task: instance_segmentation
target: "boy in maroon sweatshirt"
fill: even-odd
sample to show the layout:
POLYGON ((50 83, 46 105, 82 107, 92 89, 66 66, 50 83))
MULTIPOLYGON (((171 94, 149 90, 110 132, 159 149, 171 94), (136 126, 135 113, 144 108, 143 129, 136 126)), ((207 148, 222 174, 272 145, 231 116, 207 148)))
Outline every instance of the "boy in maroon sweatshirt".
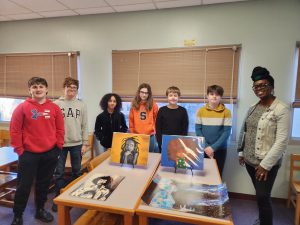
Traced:
POLYGON ((13 209, 14 217, 11 225, 22 225, 23 221, 22 216, 27 203, 33 181, 35 178, 35 195, 36 211, 35 218, 45 222, 49 222, 53 221, 53 215, 44 209, 44 205, 47 200, 48 189, 57 163, 59 153, 64 143, 64 122, 62 112, 58 106, 47 99, 48 87, 47 81, 43 78, 37 77, 33 77, 28 82, 29 92, 31 96, 22 103, 14 110, 10 124, 11 145, 19 156, 18 169, 18 180, 13 209))

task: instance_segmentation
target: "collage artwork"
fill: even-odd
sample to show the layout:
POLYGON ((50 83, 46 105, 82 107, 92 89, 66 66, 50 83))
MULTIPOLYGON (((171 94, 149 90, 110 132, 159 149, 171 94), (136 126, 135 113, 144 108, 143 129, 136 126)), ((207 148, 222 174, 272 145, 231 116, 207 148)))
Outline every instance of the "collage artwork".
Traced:
POLYGON ((230 214, 230 210, 229 199, 226 184, 214 185, 209 185, 197 183, 187 183, 173 179, 167 178, 162 178, 157 174, 141 199, 148 205, 153 207, 173 210, 190 213, 217 218, 229 219, 230 214))
POLYGON ((167 167, 174 167, 184 169, 203 170, 204 150, 205 143, 204 141, 204 137, 185 136, 173 135, 163 135, 162 148, 162 154, 161 165, 167 167))
POLYGON ((150 136, 148 135, 138 134, 124 133, 114 132, 113 135, 113 139, 111 151, 111 162, 116 163, 122 164, 126 164, 142 166, 147 166, 149 147, 150 140, 150 136))

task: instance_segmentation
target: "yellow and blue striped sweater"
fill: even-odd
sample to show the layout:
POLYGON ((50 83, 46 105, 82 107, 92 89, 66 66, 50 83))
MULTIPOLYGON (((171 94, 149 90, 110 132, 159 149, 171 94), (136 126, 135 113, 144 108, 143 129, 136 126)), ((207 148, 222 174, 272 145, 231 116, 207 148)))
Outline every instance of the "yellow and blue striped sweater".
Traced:
POLYGON ((211 146, 216 152, 220 149, 227 149, 227 140, 230 135, 232 123, 231 125, 231 114, 230 110, 225 107, 224 104, 220 104, 216 109, 211 109, 207 103, 206 105, 199 109, 196 116, 196 123, 195 127, 197 136, 201 136, 205 138, 206 146, 211 146))

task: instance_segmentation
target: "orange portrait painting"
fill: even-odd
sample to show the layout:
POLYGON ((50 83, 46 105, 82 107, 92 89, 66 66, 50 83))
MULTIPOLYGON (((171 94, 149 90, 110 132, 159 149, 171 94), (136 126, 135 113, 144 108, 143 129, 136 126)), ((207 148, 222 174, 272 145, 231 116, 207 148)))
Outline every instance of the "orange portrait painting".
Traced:
POLYGON ((125 133, 114 132, 113 134, 113 138, 111 152, 111 162, 115 163, 126 164, 134 165, 147 166, 149 147, 150 140, 150 136, 148 135, 139 134, 125 133))

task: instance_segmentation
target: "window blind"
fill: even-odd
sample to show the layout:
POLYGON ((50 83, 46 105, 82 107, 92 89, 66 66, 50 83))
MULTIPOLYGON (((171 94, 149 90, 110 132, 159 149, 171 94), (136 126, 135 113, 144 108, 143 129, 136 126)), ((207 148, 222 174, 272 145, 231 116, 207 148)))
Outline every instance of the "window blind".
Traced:
POLYGON ((27 53, 5 54, 0 54, 0 96, 5 97, 23 98, 28 96, 27 82, 31 77, 36 76, 42 77, 46 79, 48 83, 48 96, 51 98, 56 98, 62 95, 62 85, 65 77, 70 76, 77 79, 77 58, 79 54, 78 52, 60 52, 58 53, 27 53))
POLYGON ((130 100, 135 94, 138 85, 145 82, 151 85, 154 97, 159 100, 165 100, 165 91, 170 86, 178 86, 182 92, 181 100, 188 102, 200 102, 205 100, 207 86, 215 84, 222 86, 224 89, 224 94, 223 99, 228 102, 236 102, 237 96, 237 91, 239 62, 241 45, 229 45, 227 46, 214 46, 191 48, 152 49, 146 50, 139 50, 117 51, 112 51, 113 91, 121 95, 126 100, 130 100))

